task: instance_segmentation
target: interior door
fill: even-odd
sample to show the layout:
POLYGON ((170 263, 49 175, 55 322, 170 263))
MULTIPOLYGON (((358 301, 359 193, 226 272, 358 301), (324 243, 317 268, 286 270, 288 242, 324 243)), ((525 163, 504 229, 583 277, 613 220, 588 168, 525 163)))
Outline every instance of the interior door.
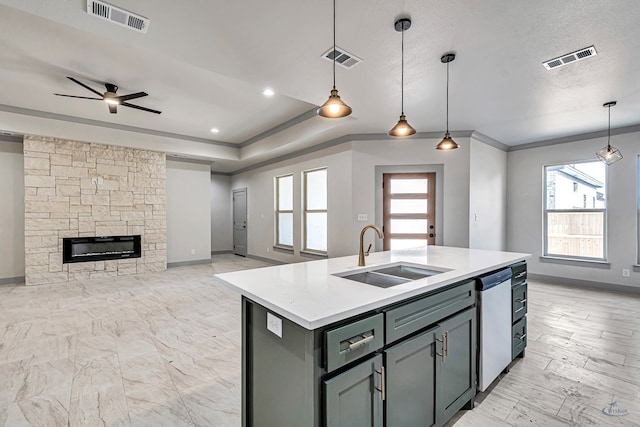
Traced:
POLYGON ((397 249, 428 245, 435 245, 436 230, 435 203, 436 173, 392 173, 383 175, 383 192, 384 250, 397 249))
POLYGON ((244 189, 233 190, 233 240, 234 252, 236 255, 247 256, 247 188, 242 188, 244 189))

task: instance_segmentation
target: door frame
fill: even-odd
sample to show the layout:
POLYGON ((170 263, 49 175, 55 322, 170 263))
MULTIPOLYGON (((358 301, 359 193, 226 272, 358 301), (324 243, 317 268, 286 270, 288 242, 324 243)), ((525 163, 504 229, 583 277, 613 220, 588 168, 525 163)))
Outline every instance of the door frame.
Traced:
MULTIPOLYGON (((424 165, 393 165, 375 166, 375 224, 381 227, 383 226, 383 175, 394 173, 436 173, 436 187, 435 191, 436 197, 436 245, 443 245, 443 205, 444 183, 444 164, 426 164, 424 165)), ((383 251, 383 241, 380 239, 375 239, 375 247, 376 251, 383 251)))

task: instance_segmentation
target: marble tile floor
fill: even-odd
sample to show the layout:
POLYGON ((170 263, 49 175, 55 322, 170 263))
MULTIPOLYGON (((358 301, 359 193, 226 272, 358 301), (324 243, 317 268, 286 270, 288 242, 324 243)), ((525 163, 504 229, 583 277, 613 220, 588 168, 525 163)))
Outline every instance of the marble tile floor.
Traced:
MULTIPOLYGON (((262 262, 231 255, 215 255, 210 264, 171 268, 167 272, 67 284, 30 287, 0 285, 0 426, 16 427, 27 426, 240 426, 240 297, 212 277, 214 273, 267 266, 262 262)), ((474 411, 460 411, 447 426, 640 426, 640 297, 529 281, 528 347, 525 358, 513 362, 509 373, 502 376, 488 392, 478 396, 474 411)))

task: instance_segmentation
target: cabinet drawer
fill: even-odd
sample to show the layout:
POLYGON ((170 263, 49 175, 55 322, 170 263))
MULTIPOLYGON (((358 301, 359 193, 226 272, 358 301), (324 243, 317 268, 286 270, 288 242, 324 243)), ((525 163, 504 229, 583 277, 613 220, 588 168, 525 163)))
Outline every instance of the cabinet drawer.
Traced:
POLYGON ((324 348, 325 356, 325 365, 328 373, 377 350, 383 347, 384 343, 383 330, 383 314, 381 313, 325 332, 324 348))
POLYGON ((512 323, 513 323, 522 318, 527 312, 527 284, 528 283, 524 282, 517 285, 512 286, 512 323))
POLYGON ((527 266, 526 262, 522 261, 522 262, 515 264, 511 265, 512 273, 512 285, 516 285, 525 281, 527 277, 527 266))
POLYGON ((517 323, 512 326, 512 359, 518 355, 525 349, 527 341, 527 332, 526 317, 522 317, 517 323))
POLYGON ((450 289, 388 310, 385 314, 385 337, 388 344, 419 330, 431 325, 475 303, 475 281, 470 281, 450 289))

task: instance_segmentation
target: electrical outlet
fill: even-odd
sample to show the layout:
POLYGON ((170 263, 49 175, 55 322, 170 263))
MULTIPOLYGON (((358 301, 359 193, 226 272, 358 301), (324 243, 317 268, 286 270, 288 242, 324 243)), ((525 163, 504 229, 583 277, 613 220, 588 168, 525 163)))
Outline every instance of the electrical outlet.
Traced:
POLYGON ((195 249, 191 249, 191 255, 195 255, 196 254, 196 250, 195 249))
POLYGON ((270 247, 267 247, 266 249, 267 253, 270 252, 270 247))
POLYGON ((630 269, 622 269, 622 276, 625 277, 630 277, 630 269))
POLYGON ((279 337, 282 338, 282 319, 281 319, 274 315, 270 313, 267 313, 267 329, 279 337))
POLYGON ((358 214, 357 215, 357 220, 360 221, 368 221, 368 214, 364 213, 360 213, 358 214))

